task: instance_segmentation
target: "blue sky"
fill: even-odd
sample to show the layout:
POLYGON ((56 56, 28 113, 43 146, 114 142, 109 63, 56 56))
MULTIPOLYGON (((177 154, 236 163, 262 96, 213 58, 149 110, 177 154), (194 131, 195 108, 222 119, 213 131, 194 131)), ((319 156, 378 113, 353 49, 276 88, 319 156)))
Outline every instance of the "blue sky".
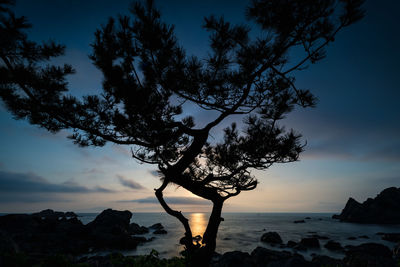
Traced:
MULTIPOLYGON (((307 142, 306 151, 302 154, 299 162, 274 166, 263 172, 254 172, 260 183, 254 191, 246 192, 228 201, 224 207, 224 211, 283 212, 339 212, 351 195, 361 202, 389 186, 400 186, 400 112, 399 108, 400 90, 397 80, 400 60, 398 27, 400 20, 396 13, 400 8, 400 2, 395 0, 374 1, 370 0, 365 3, 366 18, 341 32, 334 43, 328 47, 328 57, 296 75, 298 87, 310 89, 319 98, 317 107, 313 109, 297 110, 288 116, 284 124, 301 132, 307 142)), ((79 148, 66 138, 67 133, 50 134, 23 121, 15 121, 1 105, 0 115, 0 212, 27 212, 50 208, 61 210, 88 211, 98 211, 107 207, 137 211, 162 211, 154 199, 153 189, 160 184, 153 166, 139 164, 130 157, 129 148, 110 144, 103 148, 79 148)), ((67 46, 66 55, 56 61, 71 63, 78 72, 70 78, 70 90, 77 95, 93 94, 99 91, 102 77, 88 59, 94 31, 111 16, 121 13, 126 14, 130 1, 52 1, 48 0, 24 1, 19 0, 15 8, 16 15, 25 15, 34 26, 28 33, 36 41, 53 39, 67 46)), ((224 15, 226 19, 235 22, 243 22, 245 1, 190 1, 156 1, 166 22, 175 24, 178 38, 189 54, 206 55, 208 42, 207 34, 201 27, 203 17, 210 14, 224 15)), ((182 190, 170 187, 166 194, 167 199, 182 210, 208 211, 209 206, 205 202, 182 190)), ((208 116, 190 107, 186 112, 198 116, 200 121, 208 116)), ((218 139, 218 130, 212 136, 218 139)))

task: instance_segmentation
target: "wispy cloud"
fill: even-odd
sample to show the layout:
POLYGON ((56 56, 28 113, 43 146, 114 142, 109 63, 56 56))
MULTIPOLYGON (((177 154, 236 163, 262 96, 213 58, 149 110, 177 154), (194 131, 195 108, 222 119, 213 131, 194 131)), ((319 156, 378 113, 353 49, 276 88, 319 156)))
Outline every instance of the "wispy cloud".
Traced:
MULTIPOLYGON (((203 199, 192 197, 165 197, 165 201, 169 204, 190 205, 209 205, 210 203, 211 202, 203 199)), ((122 203, 131 202, 141 203, 152 204, 159 204, 158 200, 154 197, 148 197, 144 198, 129 200, 125 200, 117 201, 122 203)))
POLYGON ((109 193, 114 191, 100 187, 89 188, 73 182, 67 182, 59 184, 49 182, 44 178, 33 173, 18 173, 14 172, 0 171, 0 192, 5 193, 85 193, 98 192, 109 193))
POLYGON ((132 180, 127 179, 120 175, 116 175, 121 184, 126 187, 137 190, 144 189, 146 188, 144 187, 138 183, 132 180))

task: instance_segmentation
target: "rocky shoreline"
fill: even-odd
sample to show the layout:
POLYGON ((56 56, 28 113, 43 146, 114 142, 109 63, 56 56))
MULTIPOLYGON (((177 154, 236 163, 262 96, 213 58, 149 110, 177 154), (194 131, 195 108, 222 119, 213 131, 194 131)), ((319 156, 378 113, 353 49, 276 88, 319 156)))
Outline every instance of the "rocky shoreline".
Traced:
POLYGON ((109 250, 113 249, 120 250, 135 249, 138 244, 152 241, 154 237, 147 239, 140 235, 151 232, 155 235, 167 233, 161 224, 157 223, 149 227, 140 226, 135 223, 129 223, 133 214, 129 211, 119 211, 108 209, 102 212, 91 222, 85 225, 80 221, 75 213, 71 212, 59 212, 51 210, 45 210, 38 213, 28 214, 13 214, 0 216, 0 252, 34 254, 58 254, 56 253, 77 255, 102 250, 109 250))
POLYGON ((332 218, 337 219, 344 222, 348 222, 370 224, 400 224, 400 188, 390 187, 385 189, 381 192, 374 198, 369 198, 362 203, 357 202, 356 200, 350 197, 341 213, 338 215, 333 215, 332 218))
MULTIPOLYGON (((187 266, 185 257, 165 259, 160 258, 157 252, 153 250, 149 255, 137 256, 125 256, 117 252, 105 254, 104 252, 128 250, 134 249, 141 243, 154 241, 157 234, 166 234, 167 232, 159 222, 148 227, 142 226, 135 223, 131 223, 132 213, 128 211, 119 211, 108 209, 99 214, 93 221, 85 225, 80 221, 78 216, 72 212, 61 212, 46 210, 32 214, 15 214, 0 216, 0 266, 94 266, 98 267, 107 266, 187 266), (103 252, 102 256, 88 256, 100 251, 103 252), (150 234, 150 238, 144 238, 142 234, 150 234)), ((216 253, 210 266, 214 267, 249 266, 285 266, 289 267, 306 266, 316 267, 321 266, 371 266, 396 267, 400 266, 400 233, 375 233, 383 240, 394 243, 393 251, 384 245, 370 242, 368 236, 356 236, 347 238, 352 238, 366 241, 366 243, 355 246, 341 244, 329 236, 322 235, 317 232, 309 232, 299 240, 289 240, 285 243, 277 232, 266 232, 259 238, 267 247, 257 247, 251 253, 238 251, 232 251, 221 254, 216 253), (334 252, 338 255, 343 255, 340 259, 324 255, 322 248, 334 252), (310 257, 304 258, 304 252, 309 252, 310 257)), ((306 217, 306 223, 312 218, 306 217)))

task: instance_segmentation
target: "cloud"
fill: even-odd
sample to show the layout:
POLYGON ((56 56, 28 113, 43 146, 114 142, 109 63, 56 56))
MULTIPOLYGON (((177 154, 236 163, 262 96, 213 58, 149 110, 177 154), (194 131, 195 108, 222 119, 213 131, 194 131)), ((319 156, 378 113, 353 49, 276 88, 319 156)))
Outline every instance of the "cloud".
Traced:
POLYGON ((45 195, 41 193, 32 193, 28 194, 24 193, 12 193, 2 192, 0 195, 0 203, 4 204, 4 203, 8 204, 9 203, 41 203, 45 202, 49 203, 60 202, 66 203, 64 202, 71 202, 71 200, 62 197, 58 194, 47 194, 45 195))
POLYGON ((89 188, 78 184, 73 182, 67 182, 59 184, 51 183, 42 177, 37 175, 33 173, 18 173, 12 172, 0 171, 0 192, 3 193, 78 193, 105 192, 109 193, 114 191, 99 187, 89 188))
POLYGON ((146 189, 143 186, 136 182, 132 180, 129 180, 120 175, 116 175, 122 185, 129 188, 137 190, 144 189, 146 189))
MULTIPOLYGON (((210 203, 211 202, 203 199, 192 197, 165 197, 165 201, 169 204, 190 205, 209 205, 210 203)), ((159 204, 158 200, 154 197, 147 197, 145 198, 136 199, 130 200, 122 200, 117 202, 132 202, 148 204, 159 204)))

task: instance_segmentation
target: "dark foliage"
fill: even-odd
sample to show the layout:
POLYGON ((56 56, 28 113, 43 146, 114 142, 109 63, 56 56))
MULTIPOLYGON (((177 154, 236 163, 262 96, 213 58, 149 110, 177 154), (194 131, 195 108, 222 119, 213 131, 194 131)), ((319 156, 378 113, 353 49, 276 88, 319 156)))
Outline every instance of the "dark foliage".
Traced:
POLYGON ((174 34, 174 27, 163 22, 160 13, 150 0, 144 4, 136 3, 131 8, 132 17, 123 16, 112 18, 96 32, 90 59, 103 74, 103 92, 98 95, 89 95, 80 99, 68 94, 66 76, 75 72, 70 65, 55 66, 48 63, 50 59, 63 54, 65 48, 52 42, 38 44, 29 40, 24 31, 30 26, 24 17, 16 17, 8 8, 12 1, 1 0, 0 49, 0 94, 4 102, 16 119, 25 119, 54 133, 65 128, 71 130, 70 138, 80 146, 102 146, 107 142, 131 146, 132 156, 139 161, 157 165, 163 182, 156 195, 164 209, 170 214, 178 218, 185 226, 186 236, 182 241, 189 250, 197 250, 192 241, 192 235, 186 218, 179 212, 172 210, 163 199, 162 192, 168 184, 178 185, 201 197, 212 201, 214 205, 209 224, 203 237, 203 248, 208 260, 214 248, 223 202, 243 191, 255 189, 258 183, 251 170, 263 170, 275 163, 285 163, 297 160, 304 147, 300 140, 300 135, 291 130, 286 130, 277 123, 297 106, 310 107, 315 105, 315 99, 309 90, 296 88, 293 74, 310 63, 315 63, 325 57, 325 47, 336 38, 338 31, 362 18, 361 0, 253 0, 247 8, 247 18, 261 28, 262 34, 256 39, 249 38, 250 27, 246 25, 234 25, 221 18, 210 16, 205 18, 203 27, 210 33, 210 50, 207 58, 201 59, 195 56, 187 56, 174 34), (183 107, 186 102, 217 113, 216 117, 203 127, 196 126, 195 118, 184 115, 183 107), (244 117, 242 129, 234 123, 224 130, 224 139, 213 143, 207 141, 211 130, 229 116, 239 114, 244 117), (297 62, 289 61, 289 52, 294 49, 302 48, 305 56, 297 62))

